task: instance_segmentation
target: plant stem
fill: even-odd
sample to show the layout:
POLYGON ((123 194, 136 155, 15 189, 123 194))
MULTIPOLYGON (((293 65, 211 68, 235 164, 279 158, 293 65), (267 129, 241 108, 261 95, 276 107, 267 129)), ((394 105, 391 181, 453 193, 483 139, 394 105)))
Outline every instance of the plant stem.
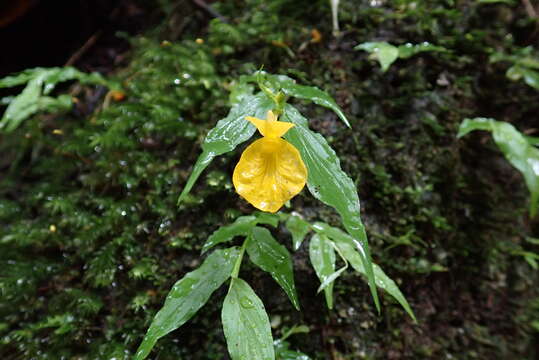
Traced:
POLYGON ((250 235, 246 237, 240 250, 240 253, 237 259, 232 272, 231 275, 232 278, 237 278, 239 274, 240 269, 243 257, 247 244, 250 239, 250 235))

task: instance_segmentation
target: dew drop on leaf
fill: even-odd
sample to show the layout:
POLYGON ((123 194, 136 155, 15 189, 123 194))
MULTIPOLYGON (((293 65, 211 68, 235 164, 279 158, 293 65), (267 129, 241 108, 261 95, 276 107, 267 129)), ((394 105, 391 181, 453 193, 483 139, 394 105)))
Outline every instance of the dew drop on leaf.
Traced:
POLYGON ((247 309, 255 307, 252 301, 246 297, 242 297, 240 300, 240 303, 242 307, 247 309))

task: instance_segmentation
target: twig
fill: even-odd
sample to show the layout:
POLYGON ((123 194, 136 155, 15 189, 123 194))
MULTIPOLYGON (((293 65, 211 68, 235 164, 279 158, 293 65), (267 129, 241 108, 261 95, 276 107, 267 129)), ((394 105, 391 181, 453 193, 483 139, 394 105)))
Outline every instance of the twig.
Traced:
POLYGON ((195 4, 203 9, 207 12, 212 16, 219 19, 224 22, 228 24, 228 20, 223 16, 215 10, 203 0, 192 0, 195 4))
POLYGON ((522 0, 522 2, 524 6, 529 17, 536 18, 537 18, 537 13, 534 7, 531 3, 530 0, 522 0))
POLYGON ((102 30, 100 30, 95 33, 84 43, 82 47, 77 50, 68 60, 65 64, 64 66, 71 66, 75 64, 96 42, 98 38, 102 35, 102 30))

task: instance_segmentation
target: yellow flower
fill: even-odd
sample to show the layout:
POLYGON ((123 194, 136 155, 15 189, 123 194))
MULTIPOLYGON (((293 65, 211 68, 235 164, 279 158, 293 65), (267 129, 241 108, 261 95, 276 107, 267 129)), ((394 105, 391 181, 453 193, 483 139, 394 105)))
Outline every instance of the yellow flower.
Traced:
POLYGON ((258 209, 273 213, 278 211, 284 203, 299 193, 305 185, 307 177, 307 170, 301 158, 299 151, 291 144, 281 138, 294 124, 286 122, 277 121, 277 116, 269 110, 266 120, 250 117, 245 118, 255 125, 263 137, 254 142, 246 148, 234 170, 233 181, 237 193, 258 209))

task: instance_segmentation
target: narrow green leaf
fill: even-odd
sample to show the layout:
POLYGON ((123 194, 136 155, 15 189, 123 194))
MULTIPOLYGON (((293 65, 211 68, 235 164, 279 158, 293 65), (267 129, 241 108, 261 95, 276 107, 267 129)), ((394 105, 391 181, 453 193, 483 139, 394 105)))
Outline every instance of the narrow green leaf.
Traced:
POLYGON ((362 50, 366 51, 370 53, 377 59, 381 66, 382 72, 386 72, 390 65, 398 58, 399 54, 399 49, 396 47, 386 42, 368 42, 357 45, 354 49, 357 50, 362 50))
POLYGON ((524 178, 531 195, 530 210, 530 216, 533 217, 537 214, 537 209, 539 205, 539 149, 530 144, 523 134, 518 131, 514 126, 508 123, 486 118, 476 118, 472 119, 465 119, 459 127, 458 138, 474 130, 486 130, 492 133, 495 142, 506 158, 512 165, 520 171, 524 178))
MULTIPOLYGON (((264 80, 264 85, 268 87, 271 91, 277 92, 282 91, 284 94, 301 99, 311 101, 318 105, 325 107, 335 112, 340 119, 349 127, 351 127, 348 120, 333 98, 326 92, 314 86, 310 86, 298 85, 294 79, 284 75, 276 75, 260 72, 264 80)), ((257 71, 254 75, 242 76, 240 82, 257 82, 257 71)))
POLYGON ((236 146, 249 139, 254 133, 256 129, 250 122, 245 119, 246 116, 252 116, 261 118, 265 118, 269 110, 272 110, 274 103, 263 92, 256 95, 246 95, 242 98, 241 102, 232 107, 227 117, 219 121, 214 128, 209 131, 202 146, 203 152, 199 157, 187 182, 178 199, 178 205, 183 201, 204 169, 210 164, 214 157, 234 150, 236 146))
POLYGON ((530 145, 539 146, 539 137, 528 136, 524 136, 530 145))
POLYGON ((515 1, 513 0, 477 0, 479 4, 493 4, 502 3, 510 5, 514 5, 515 1))
MULTIPOLYGON (((336 258, 334 249, 325 235, 316 234, 311 237, 309 251, 310 260, 321 283, 324 283, 328 277, 335 273, 335 264, 336 258)), ((333 309, 333 292, 334 282, 329 282, 324 288, 326 303, 329 309, 333 309)))
POLYGON ((283 92, 287 95, 295 97, 300 99, 309 100, 313 102, 318 105, 328 108, 335 112, 340 119, 350 128, 351 126, 348 120, 340 108, 332 97, 324 91, 316 87, 310 86, 299 85, 293 82, 283 82, 281 88, 283 92))
POLYGON ((408 43, 398 46, 398 54, 399 58, 405 59, 415 55, 422 52, 449 52, 446 48, 439 46, 434 45, 427 42, 422 43, 414 45, 415 44, 408 43))
POLYGON ((327 287, 328 285, 333 283, 348 267, 348 262, 346 258, 340 253, 340 249, 336 247, 336 245, 330 240, 325 237, 324 237, 326 241, 328 241, 331 246, 335 249, 341 258, 345 263, 345 265, 341 268, 330 275, 322 282, 317 291, 317 293, 318 293, 327 287))
POLYGON ((267 229, 255 226, 252 230, 252 238, 248 242, 246 250, 252 262, 271 275, 277 283, 281 286, 288 296, 296 309, 299 310, 299 302, 294 282, 292 261, 289 253, 287 249, 276 241, 267 229))
POLYGON ((44 96, 51 93, 58 83, 70 80, 79 80, 79 82, 87 84, 97 84, 107 86, 111 88, 119 88, 118 84, 106 80, 100 75, 96 73, 88 74, 81 72, 74 68, 70 67, 38 68, 26 70, 20 73, 0 79, 0 88, 21 85, 27 82, 27 85, 20 94, 11 100, 0 122, 0 128, 7 132, 13 131, 26 119, 32 115, 40 111, 56 111, 69 109, 72 105, 71 96, 67 95, 62 95, 57 98, 44 96))
POLYGON ((309 223, 305 221, 300 217, 292 214, 287 219, 285 225, 292 235, 293 241, 293 249, 298 250, 305 237, 310 230, 311 232, 311 228, 309 223))
POLYGON ((41 95, 41 91, 43 84, 43 78, 36 78, 31 80, 30 80, 28 84, 19 95, 14 98, 6 109, 0 122, 0 130, 10 132, 14 130, 27 118, 39 111, 38 99, 41 95))
MULTIPOLYGON (((383 271, 377 264, 373 264, 377 286, 385 290, 389 294, 397 300, 414 321, 417 321, 413 312, 406 299, 394 281, 386 275, 383 271)), ((351 239, 346 240, 340 239, 335 239, 335 243, 342 254, 350 263, 353 268, 362 275, 366 275, 362 259, 359 253, 355 248, 351 239)))
POLYGON ((265 224, 269 225, 273 227, 277 227, 279 222, 279 216, 276 214, 258 211, 253 214, 256 218, 257 223, 265 224))
POLYGON ((276 360, 310 360, 311 358, 302 352, 289 350, 290 344, 282 339, 274 340, 274 344, 276 360))
POLYGON ((371 259, 370 251, 364 226, 360 217, 360 204, 355 184, 340 167, 340 162, 334 151, 320 134, 314 133, 308 128, 307 121, 294 107, 287 105, 283 119, 297 125, 287 132, 285 138, 299 150, 308 170, 308 189, 315 198, 332 207, 338 212, 342 219, 344 227, 353 238, 356 245, 361 251, 371 292, 376 308, 380 310, 371 259))
POLYGON ((4 77, 4 78, 0 79, 0 88, 5 88, 12 87, 28 83, 32 79, 36 77, 36 73, 38 73, 43 68, 36 68, 34 69, 27 69, 18 73, 4 77))
POLYGON ((212 233, 204 244, 202 250, 202 254, 218 244, 230 241, 237 236, 246 236, 251 233, 251 229, 257 224, 257 217, 250 215, 248 216, 242 216, 237 218, 232 224, 223 226, 219 228, 213 233, 212 233))
POLYGON ((492 131, 491 121, 494 119, 482 118, 476 118, 472 119, 466 119, 460 124, 457 136, 457 138, 461 138, 462 136, 466 135, 472 131, 479 130, 492 131))
POLYGON ((225 299, 222 310, 222 320, 223 328, 229 352, 232 360, 274 360, 275 358, 272 335, 268 316, 262 302, 247 283, 238 277, 231 280, 231 287, 225 299))
POLYGON ((207 257, 201 266, 197 269, 187 274, 173 286, 167 297, 164 305, 154 318, 150 327, 135 355, 134 360, 140 360, 145 359, 148 355, 158 339, 180 327, 194 315, 207 301, 213 292, 223 284, 230 276, 233 267, 240 250, 236 248, 228 248, 230 249, 217 250, 207 257))
POLYGON ((243 216, 239 217, 231 224, 223 226, 216 230, 207 240, 204 244, 201 253, 203 254, 218 244, 230 241, 237 236, 247 236, 251 233, 251 229, 258 224, 267 224, 275 227, 278 225, 279 219, 278 215, 260 212, 255 212, 254 215, 243 216))
POLYGON ((539 90, 539 71, 533 70, 528 68, 524 68, 522 71, 525 83, 530 86, 538 90, 539 90))
POLYGON ((506 73, 506 76, 510 79, 514 81, 519 80, 523 78, 526 84, 538 90, 539 90, 539 72, 533 69, 523 66, 519 64, 515 64, 515 65, 509 68, 506 73))

